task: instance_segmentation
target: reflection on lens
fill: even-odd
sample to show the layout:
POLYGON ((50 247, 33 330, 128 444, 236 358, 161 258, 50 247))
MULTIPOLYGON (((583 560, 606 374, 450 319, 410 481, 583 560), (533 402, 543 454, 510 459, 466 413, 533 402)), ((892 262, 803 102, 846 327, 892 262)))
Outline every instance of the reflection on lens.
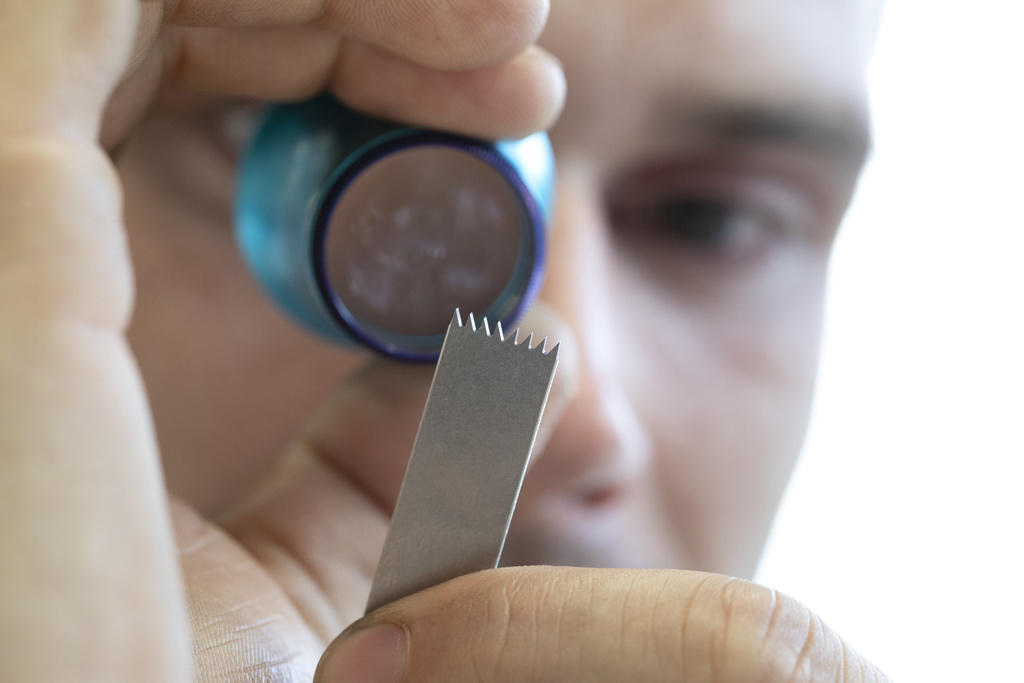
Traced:
POLYGON ((457 305, 465 311, 485 312, 500 298, 523 265, 519 262, 529 235, 527 212, 515 190, 497 170, 466 151, 438 145, 425 145, 394 152, 364 170, 347 185, 329 217, 324 244, 324 263, 327 279, 336 299, 362 327, 404 337, 443 334, 457 305))

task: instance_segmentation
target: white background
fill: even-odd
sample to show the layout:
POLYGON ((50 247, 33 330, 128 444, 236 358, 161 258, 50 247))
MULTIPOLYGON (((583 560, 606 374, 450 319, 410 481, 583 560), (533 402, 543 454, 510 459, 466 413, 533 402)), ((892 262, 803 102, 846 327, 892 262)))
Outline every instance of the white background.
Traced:
POLYGON ((1016 0, 888 0, 871 74, 876 149, 838 243, 832 276, 818 400, 805 453, 783 504, 758 579, 803 601, 897 681, 1024 681, 1024 340, 1024 2, 1016 0))

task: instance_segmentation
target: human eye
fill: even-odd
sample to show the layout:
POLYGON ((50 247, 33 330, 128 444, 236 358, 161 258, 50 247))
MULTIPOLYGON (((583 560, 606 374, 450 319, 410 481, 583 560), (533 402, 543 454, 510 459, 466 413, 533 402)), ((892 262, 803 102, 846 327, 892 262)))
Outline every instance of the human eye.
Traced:
POLYGON ((619 226, 630 231, 647 231, 648 237, 662 241, 669 247, 701 252, 711 258, 738 261, 758 258, 776 236, 771 217, 734 199, 705 196, 672 195, 654 200, 649 206, 639 207, 633 212, 620 214, 617 219, 619 226))
POLYGON ((713 163, 705 160, 693 162, 679 161, 656 164, 628 172, 610 187, 607 194, 608 218, 618 241, 628 246, 657 251, 659 259, 699 261, 710 266, 753 266, 763 262, 784 248, 804 243, 814 237, 814 207, 809 194, 789 178, 766 169, 730 163, 713 163))

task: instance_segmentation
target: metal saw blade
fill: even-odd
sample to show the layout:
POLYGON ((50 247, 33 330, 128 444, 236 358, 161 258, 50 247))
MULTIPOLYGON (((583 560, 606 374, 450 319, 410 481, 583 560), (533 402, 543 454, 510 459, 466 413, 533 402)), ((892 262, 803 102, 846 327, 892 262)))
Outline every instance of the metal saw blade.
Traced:
POLYGON ((367 607, 368 612, 396 599, 463 574, 497 566, 557 364, 558 346, 547 352, 544 341, 531 349, 533 334, 519 343, 519 331, 506 338, 499 323, 493 333, 485 317, 478 326, 471 313, 465 326, 457 309, 445 337, 419 428, 372 585, 367 607))

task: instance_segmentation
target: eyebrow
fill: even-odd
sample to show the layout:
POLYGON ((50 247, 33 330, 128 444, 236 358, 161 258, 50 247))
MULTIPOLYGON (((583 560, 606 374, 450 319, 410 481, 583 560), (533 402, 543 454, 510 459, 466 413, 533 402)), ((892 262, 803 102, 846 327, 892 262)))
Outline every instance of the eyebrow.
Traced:
POLYGON ((813 149, 833 158, 842 165, 858 168, 863 164, 871 148, 870 127, 866 116, 846 115, 830 115, 802 109, 767 108, 755 106, 725 106, 702 112, 697 117, 700 127, 710 135, 732 141, 759 143, 782 143, 813 149))

